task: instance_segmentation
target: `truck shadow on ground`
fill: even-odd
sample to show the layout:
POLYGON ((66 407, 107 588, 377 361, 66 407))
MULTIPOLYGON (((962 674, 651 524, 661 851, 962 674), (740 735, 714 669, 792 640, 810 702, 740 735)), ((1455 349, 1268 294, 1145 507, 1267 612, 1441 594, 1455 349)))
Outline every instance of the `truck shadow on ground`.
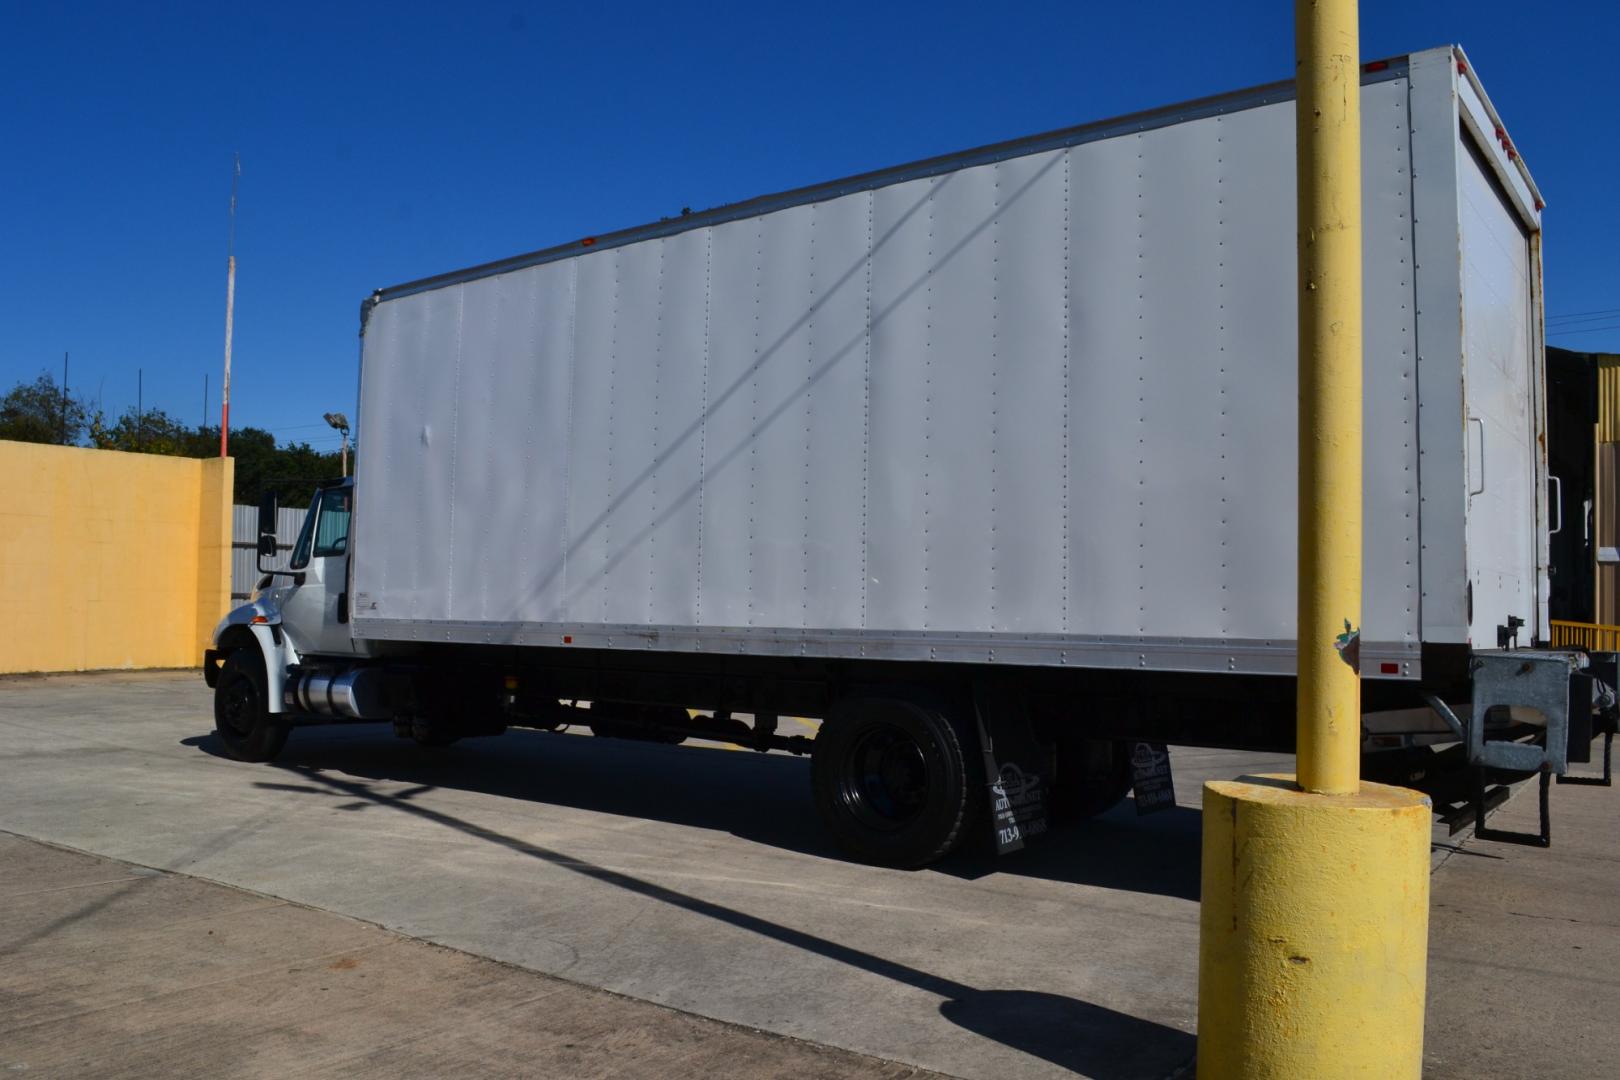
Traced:
MULTIPOLYGON (((498 738, 469 739, 448 748, 428 750, 390 736, 382 726, 305 727, 294 732, 277 763, 285 766, 335 770, 359 778, 466 791, 730 833, 750 842, 822 858, 843 859, 819 822, 811 801, 808 759, 703 745, 673 746, 625 740, 604 747, 592 736, 513 730, 498 738)), ((1201 814, 1184 806, 1139 817, 1129 799, 1099 818, 1053 829, 1023 851, 997 858, 990 849, 988 828, 929 871, 969 880, 1007 874, 1197 901, 1198 894, 1201 814)), ((219 757, 224 754, 213 734, 183 741, 219 757)))
MULTIPOLYGON (((467 767, 429 763, 412 770, 384 769, 390 782, 418 782, 403 791, 381 791, 371 782, 325 771, 351 768, 331 761, 354 754, 377 759, 388 757, 360 740, 309 739, 255 787, 343 800, 342 806, 379 807, 412 816, 553 866, 939 996, 941 1017, 984 1038, 1098 1080, 1130 1080, 1171 1075, 1192 1061, 1196 1038, 1190 1033, 1077 999, 1041 992, 978 988, 616 870, 497 831, 414 801, 418 795, 443 785, 431 781, 492 766, 494 761, 471 762, 467 767)), ((184 740, 186 744, 217 754, 214 735, 184 740)), ((769 760, 769 781, 781 780, 779 768, 771 758, 752 758, 752 769, 769 760)), ((460 789, 489 790, 490 785, 455 784, 460 789)), ((677 751, 675 747, 638 747, 650 751, 677 751)), ((790 809, 801 814, 808 806, 790 809)))

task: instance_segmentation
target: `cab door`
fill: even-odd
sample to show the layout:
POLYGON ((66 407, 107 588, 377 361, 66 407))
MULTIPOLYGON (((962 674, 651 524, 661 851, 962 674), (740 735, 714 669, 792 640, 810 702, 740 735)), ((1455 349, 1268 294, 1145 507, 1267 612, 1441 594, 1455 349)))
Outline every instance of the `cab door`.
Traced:
POLYGON ((300 655, 352 655, 357 651, 348 620, 347 604, 348 548, 353 498, 352 484, 328 488, 317 492, 293 552, 288 569, 304 573, 303 582, 291 585, 281 602, 283 629, 300 655))

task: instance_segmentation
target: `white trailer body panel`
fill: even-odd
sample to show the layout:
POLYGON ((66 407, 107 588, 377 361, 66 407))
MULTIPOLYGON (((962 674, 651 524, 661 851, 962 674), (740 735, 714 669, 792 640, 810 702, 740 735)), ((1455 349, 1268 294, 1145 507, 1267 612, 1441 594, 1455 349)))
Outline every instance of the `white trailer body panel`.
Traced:
MULTIPOLYGON (((1293 671, 1296 490, 1296 271, 1292 87, 1277 86, 780 196, 379 293, 364 326, 352 628, 360 638, 1277 673, 1293 671)), ((1414 178, 1414 118, 1449 111, 1448 151, 1456 162, 1457 82, 1434 77, 1427 101, 1401 61, 1363 86, 1366 277, 1366 581, 1362 656, 1371 673, 1415 677, 1424 641, 1465 642, 1464 620, 1425 617, 1430 592, 1460 608, 1470 532, 1430 530, 1429 484, 1446 485, 1437 510, 1466 499, 1460 410, 1451 452, 1419 446, 1429 401, 1461 393, 1461 326, 1431 362, 1449 377, 1420 377, 1423 294, 1446 289, 1415 254, 1449 234, 1451 312, 1459 312, 1458 217, 1413 225, 1425 181, 1458 192, 1458 170, 1414 178), (1434 578, 1433 545, 1458 568, 1450 584, 1434 578)), ((1502 488, 1467 528, 1518 513, 1533 484, 1502 488)))

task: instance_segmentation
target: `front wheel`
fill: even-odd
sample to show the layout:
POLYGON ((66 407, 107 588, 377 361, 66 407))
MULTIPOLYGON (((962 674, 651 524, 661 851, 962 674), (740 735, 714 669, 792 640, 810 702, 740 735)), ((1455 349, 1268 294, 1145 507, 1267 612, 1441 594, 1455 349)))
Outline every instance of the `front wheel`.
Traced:
POLYGON ((264 668, 256 648, 241 648, 227 656, 216 681, 214 707, 217 734, 230 757, 247 762, 268 762, 281 751, 288 737, 289 727, 268 711, 264 668))
POLYGON ((906 700, 867 698, 840 702, 823 723, 812 747, 812 785, 817 809, 842 850, 861 861, 904 869, 920 868, 948 854, 962 839, 978 805, 974 779, 983 768, 973 768, 973 744, 944 712, 931 706, 906 700))

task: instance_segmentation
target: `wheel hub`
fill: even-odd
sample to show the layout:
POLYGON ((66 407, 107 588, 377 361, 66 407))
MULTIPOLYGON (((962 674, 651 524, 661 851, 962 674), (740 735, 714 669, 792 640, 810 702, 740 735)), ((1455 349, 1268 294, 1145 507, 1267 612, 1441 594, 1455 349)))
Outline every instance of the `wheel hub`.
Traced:
POLYGON ((882 725, 864 734, 847 758, 840 789, 846 808, 870 827, 885 829, 899 828, 914 819, 925 807, 928 789, 928 770, 923 748, 910 733, 891 725, 882 725))
POLYGON ((226 690, 222 703, 222 717, 227 725, 234 731, 243 735, 251 735, 256 710, 253 689, 246 679, 236 679, 226 690))

